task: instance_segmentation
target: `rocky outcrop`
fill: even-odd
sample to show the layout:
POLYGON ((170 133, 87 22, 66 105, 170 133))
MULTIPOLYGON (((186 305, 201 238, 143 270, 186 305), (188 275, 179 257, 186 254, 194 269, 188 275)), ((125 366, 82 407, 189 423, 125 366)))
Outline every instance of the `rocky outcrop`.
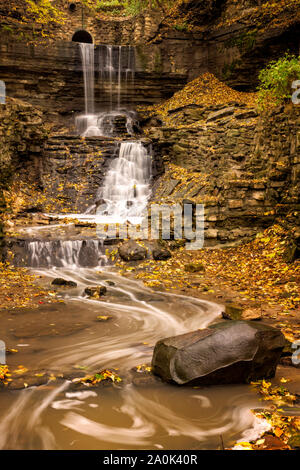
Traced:
MULTIPOLYGON (((66 135, 52 135, 45 144, 40 163, 40 179, 43 186, 43 195, 42 200, 44 212, 55 212, 63 209, 67 209, 72 212, 82 212, 95 203, 96 194, 111 163, 118 155, 120 143, 119 139, 100 137, 88 137, 84 139, 78 136, 66 135)), ((163 165, 159 154, 155 153, 152 158, 152 176, 155 178, 163 173, 163 165)), ((143 144, 148 150, 151 155, 152 153, 151 141, 147 139, 142 139, 143 144)))
POLYGON ((273 377, 285 343, 284 335, 277 329, 259 323, 239 321, 235 322, 222 322, 205 329, 161 340, 155 346, 152 362, 152 372, 161 377, 164 381, 171 382, 181 385, 185 384, 194 385, 215 385, 233 383, 249 383, 250 381, 273 377))
POLYGON ((277 217, 285 217, 290 212, 289 221, 296 226, 299 222, 298 212, 300 205, 299 193, 300 169, 299 150, 300 110, 297 106, 277 109, 258 117, 256 110, 237 103, 230 106, 191 106, 172 111, 174 126, 163 126, 150 129, 149 136, 153 139, 155 151, 163 154, 165 163, 175 163, 182 172, 178 171, 175 179, 168 171, 156 184, 153 198, 154 202, 175 203, 188 199, 194 203, 205 204, 205 233, 206 245, 215 245, 219 243, 230 243, 253 236, 258 232, 272 224, 277 217))
MULTIPOLYGON (((162 16, 156 12, 147 12, 132 18, 104 19, 88 13, 85 14, 85 27, 92 36, 95 44, 135 45, 136 73, 134 82, 128 82, 121 92, 122 106, 133 109, 138 105, 149 105, 168 98, 188 81, 208 71, 214 74, 231 86, 240 89, 255 89, 258 82, 258 72, 272 59, 276 59, 288 51, 298 55, 298 45, 294 38, 299 35, 300 28, 297 13, 298 5, 285 8, 260 10, 251 0, 241 2, 212 0, 185 3, 182 14, 190 14, 186 22, 168 18, 162 23, 162 16), (196 25, 195 29, 190 30, 191 23, 196 25)), ((73 33, 82 27, 81 8, 72 13, 65 7, 67 18, 65 23, 56 28, 52 41, 42 40, 41 43, 27 45, 23 40, 13 40, 4 29, 0 35, 1 64, 0 66, 1 78, 6 81, 8 95, 24 100, 42 108, 48 114, 48 118, 60 124, 63 122, 71 127, 74 122, 74 114, 82 112, 84 108, 82 71, 78 44, 71 41, 73 33)), ((103 85, 100 79, 95 81, 96 109, 102 110, 110 107, 110 99, 107 84, 103 85)), ((8 26, 14 35, 14 25, 8 26)), ((38 36, 38 25, 34 27, 38 36)))
MULTIPOLYGON (((0 37, 1 66, 0 64, 1 79, 6 82, 7 95, 16 98, 26 101, 42 109, 49 120, 60 126, 64 125, 74 132, 75 115, 83 113, 85 107, 84 100, 84 89, 82 67, 79 45, 73 42, 57 42, 53 44, 37 45, 30 45, 20 42, 12 42, 0 37)), ((128 109, 135 109, 137 105, 149 105, 168 98, 186 84, 187 78, 187 72, 181 70, 173 71, 163 65, 167 60, 166 54, 155 47, 136 47, 135 57, 136 67, 135 79, 123 84, 121 91, 121 106, 128 109)), ((110 108, 111 104, 110 86, 108 80, 104 81, 96 76, 95 85, 95 109, 99 112, 110 108)), ((112 100, 116 105, 118 98, 117 83, 114 83, 112 100)), ((95 45, 95 57, 99 57, 100 42, 95 45)), ((97 73, 98 64, 96 59, 95 65, 97 73)))
MULTIPOLYGON (((6 204, 3 192, 9 188, 14 174, 19 183, 24 174, 27 173, 26 179, 28 183, 39 184, 39 158, 44 142, 47 137, 47 131, 43 123, 41 111, 36 109, 29 104, 18 100, 8 98, 5 104, 0 104, 0 141, 1 145, 0 164, 0 214, 6 210, 6 204)), ((2 239, 4 235, 1 216, 0 225, 0 256, 1 254, 2 239)))

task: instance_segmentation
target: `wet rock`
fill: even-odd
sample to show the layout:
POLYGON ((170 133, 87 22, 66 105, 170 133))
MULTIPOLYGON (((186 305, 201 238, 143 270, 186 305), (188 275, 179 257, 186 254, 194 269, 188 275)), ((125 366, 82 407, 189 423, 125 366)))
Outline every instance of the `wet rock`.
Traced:
POLYGON ((52 282, 51 284, 56 286, 71 287, 76 287, 77 285, 77 283, 73 281, 62 279, 64 278, 55 278, 52 282))
POLYGON ((151 372, 147 372, 145 371, 139 372, 135 370, 131 370, 131 383, 136 387, 147 387, 156 386, 162 383, 160 378, 156 376, 154 376, 151 372))
POLYGON ((130 240, 128 241, 123 243, 118 249, 120 257, 125 261, 131 261, 142 260, 146 258, 147 256, 147 249, 139 244, 135 241, 134 240, 130 240))
POLYGON ((185 271, 188 272, 192 273, 199 272, 204 272, 205 270, 205 268, 202 263, 194 262, 196 263, 189 263, 184 266, 185 271))
POLYGON ((152 372, 161 377, 164 381, 178 384, 201 385, 211 385, 235 383, 248 383, 253 380, 273 377, 285 343, 284 336, 279 330, 259 323, 239 321, 223 322, 213 325, 208 328, 161 340, 156 343, 152 361, 152 372))
POLYGON ((166 260, 170 258, 172 256, 169 250, 161 246, 158 245, 154 247, 152 251, 152 255, 154 260, 166 260))
POLYGON ((85 288, 84 293, 90 297, 94 297, 97 298, 102 296, 106 294, 107 290, 108 289, 104 286, 97 286, 93 287, 89 287, 85 288))
POLYGON ((84 240, 82 243, 79 253, 78 260, 80 266, 85 267, 94 267, 98 265, 99 257, 98 250, 95 246, 94 244, 89 241, 84 240))

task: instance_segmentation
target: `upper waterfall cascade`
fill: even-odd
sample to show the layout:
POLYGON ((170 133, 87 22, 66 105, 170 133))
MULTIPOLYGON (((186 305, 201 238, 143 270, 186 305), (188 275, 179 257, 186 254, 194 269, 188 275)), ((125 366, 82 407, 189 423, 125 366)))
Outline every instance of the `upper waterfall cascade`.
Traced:
POLYGON ((126 126, 128 134, 133 134, 134 112, 122 108, 122 88, 126 89, 128 83, 134 81, 135 73, 135 49, 131 46, 122 46, 102 45, 95 47, 94 44, 79 43, 82 65, 84 82, 85 102, 85 114, 76 117, 76 128, 79 134, 85 137, 102 136, 110 136, 114 135, 114 121, 117 116, 123 116, 126 120, 126 126), (109 109, 96 112, 95 107, 95 80, 101 83, 104 92, 109 98, 109 109))

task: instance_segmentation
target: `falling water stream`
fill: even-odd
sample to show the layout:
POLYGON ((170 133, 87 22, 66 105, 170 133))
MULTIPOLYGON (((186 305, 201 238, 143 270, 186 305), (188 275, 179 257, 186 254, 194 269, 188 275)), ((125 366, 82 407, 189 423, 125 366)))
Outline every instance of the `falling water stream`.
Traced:
POLYGON ((122 46, 102 45, 95 48, 94 44, 79 44, 82 64, 84 82, 85 102, 85 114, 77 116, 75 124, 78 131, 83 137, 104 136, 110 136, 115 134, 115 118, 120 116, 125 117, 127 133, 133 134, 132 125, 133 127, 135 113, 130 110, 121 108, 122 87, 125 91, 129 82, 133 83, 135 75, 135 55, 133 46, 122 46), (99 81, 103 88, 103 93, 108 95, 109 109, 101 110, 95 113, 95 80, 99 81))
MULTIPOLYGON (((264 424, 253 415, 250 410, 261 405, 256 395, 247 385, 223 386, 195 388, 174 386, 151 380, 143 384, 143 376, 131 370, 136 366, 150 363, 155 342, 162 338, 203 328, 220 318, 221 306, 208 301, 166 292, 155 292, 138 282, 120 276, 106 258, 104 240, 80 239, 65 239, 61 237, 59 224, 48 227, 30 227, 23 230, 27 234, 25 263, 37 275, 41 276, 41 285, 48 289, 54 277, 76 282, 76 287, 58 289, 58 296, 64 302, 42 307, 37 311, 18 312, 7 319, 10 326, 1 336, 11 345, 19 350, 18 354, 8 357, 9 368, 17 367, 21 360, 29 370, 51 372, 56 379, 45 385, 32 386, 20 391, 1 390, 0 411, 0 449, 217 449, 221 447, 220 435, 226 447, 232 445, 236 439, 248 440, 257 436, 264 428, 264 424), (75 390, 70 378, 82 371, 92 374, 108 368, 116 368, 123 380, 108 387, 88 388, 75 390), (85 287, 107 286, 107 293, 100 301, 86 296, 85 287), (109 321, 97 322, 98 315, 110 317, 109 321)), ((86 214, 76 214, 76 218, 89 221, 134 220, 142 216, 150 195, 151 166, 149 154, 141 142, 122 142, 118 155, 109 168, 105 179, 96 197, 96 202, 86 214)), ((93 112, 93 95, 91 73, 94 50, 90 44, 80 48, 85 69, 85 113, 93 112)), ((115 52, 111 46, 101 51, 102 72, 113 79, 112 57, 115 52)), ((132 55, 128 53, 125 75, 130 76, 132 68, 132 55)), ((122 51, 119 47, 119 74, 116 81, 121 81, 122 51)))

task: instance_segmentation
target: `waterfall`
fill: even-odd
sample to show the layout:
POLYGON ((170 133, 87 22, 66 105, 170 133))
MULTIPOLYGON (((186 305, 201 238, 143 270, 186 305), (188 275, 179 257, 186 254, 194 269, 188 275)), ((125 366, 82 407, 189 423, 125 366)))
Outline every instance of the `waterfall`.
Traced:
POLYGON ((46 241, 40 240, 27 242, 24 248, 24 254, 27 261, 26 265, 28 266, 40 268, 61 267, 67 268, 82 267, 94 267, 106 264, 107 259, 104 252, 103 243, 99 240, 92 240, 64 240, 46 241))
POLYGON ((85 109, 85 115, 94 114, 94 73, 95 69, 94 64, 94 44, 80 43, 80 51, 81 55, 83 72, 84 82, 85 109))
POLYGON ((123 46, 101 45, 94 49, 94 44, 80 44, 82 65, 84 76, 85 106, 85 114, 76 117, 75 125, 78 133, 84 137, 103 136, 109 137, 115 135, 117 132, 115 121, 118 117, 123 116, 126 122, 126 130, 128 134, 133 134, 134 112, 126 109, 121 109, 122 101, 122 89, 126 90, 129 81, 133 82, 135 75, 135 49, 131 46, 123 46), (108 95, 109 110, 95 113, 94 104, 94 93, 95 75, 98 72, 102 93, 108 95))
POLYGON ((120 144, 119 157, 113 160, 104 181, 103 185, 99 190, 97 196, 98 205, 97 212, 97 216, 111 217, 114 221, 127 221, 136 222, 136 218, 140 218, 144 215, 151 192, 150 186, 152 159, 141 142, 124 142, 120 144))

